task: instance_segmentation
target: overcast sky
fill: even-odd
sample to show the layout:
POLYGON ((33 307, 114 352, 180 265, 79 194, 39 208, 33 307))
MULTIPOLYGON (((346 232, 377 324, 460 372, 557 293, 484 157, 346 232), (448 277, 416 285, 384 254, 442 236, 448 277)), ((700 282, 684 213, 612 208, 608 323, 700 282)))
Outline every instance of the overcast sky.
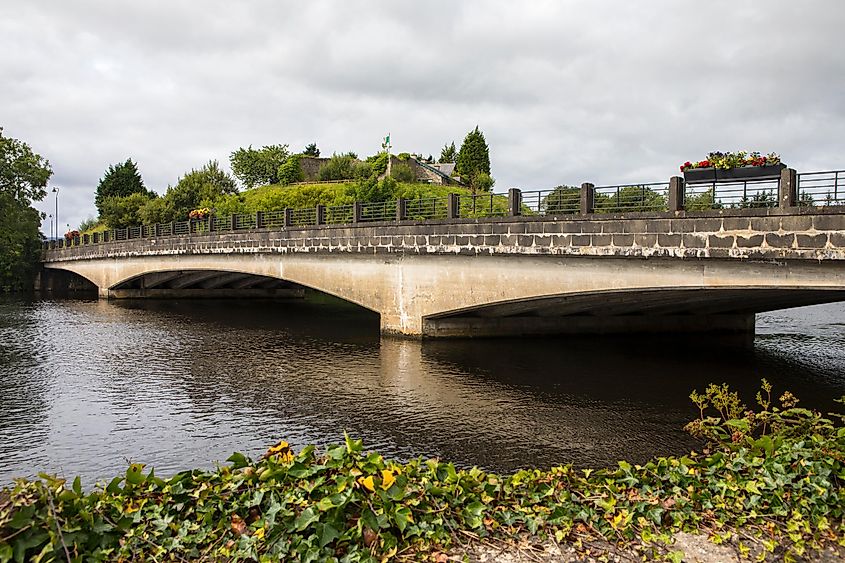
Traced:
MULTIPOLYGON (((512 186, 533 189, 591 181, 598 184, 667 180, 683 161, 703 158, 710 150, 778 151, 785 162, 801 171, 845 168, 845 3, 840 0, 714 1, 426 1, 208 1, 146 0, 141 2, 2 0, 0 4, 0 123, 6 135, 26 141, 53 165, 51 185, 60 187, 60 220, 73 226, 94 213, 94 190, 106 167, 130 157, 136 161, 147 186, 161 193, 185 172, 215 158, 228 167, 228 155, 239 146, 287 143, 296 151, 315 140, 324 155, 351 150, 363 156, 377 152, 382 137, 390 131, 395 150, 437 155, 445 142, 459 142, 477 123, 488 140, 497 192, 512 186)), ((38 206, 52 211, 52 197, 38 206)))

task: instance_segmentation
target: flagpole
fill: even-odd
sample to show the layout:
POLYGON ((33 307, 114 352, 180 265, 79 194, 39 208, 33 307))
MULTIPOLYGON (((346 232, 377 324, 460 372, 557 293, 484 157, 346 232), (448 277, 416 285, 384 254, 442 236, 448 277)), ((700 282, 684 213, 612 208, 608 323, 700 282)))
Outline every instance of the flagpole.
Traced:
POLYGON ((388 158, 387 167, 387 177, 391 177, 391 159, 392 161, 390 154, 390 134, 388 131, 388 134, 385 140, 388 158))

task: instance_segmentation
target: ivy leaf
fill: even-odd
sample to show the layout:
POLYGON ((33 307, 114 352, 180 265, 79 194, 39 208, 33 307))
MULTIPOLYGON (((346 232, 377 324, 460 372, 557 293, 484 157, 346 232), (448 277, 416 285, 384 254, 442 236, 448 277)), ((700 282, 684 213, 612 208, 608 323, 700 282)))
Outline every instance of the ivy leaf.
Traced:
POLYGON ((312 506, 304 510, 296 519, 294 523, 294 527, 295 531, 300 532, 304 530, 313 523, 318 521, 320 517, 319 512, 316 508, 312 506))
POLYGON ((316 526, 319 539, 319 545, 321 549, 336 539, 340 537, 340 532, 328 523, 325 524, 321 523, 316 526))
POLYGON ((233 463, 233 469, 240 469, 249 465, 250 465, 250 460, 240 452, 235 452, 225 461, 233 463))

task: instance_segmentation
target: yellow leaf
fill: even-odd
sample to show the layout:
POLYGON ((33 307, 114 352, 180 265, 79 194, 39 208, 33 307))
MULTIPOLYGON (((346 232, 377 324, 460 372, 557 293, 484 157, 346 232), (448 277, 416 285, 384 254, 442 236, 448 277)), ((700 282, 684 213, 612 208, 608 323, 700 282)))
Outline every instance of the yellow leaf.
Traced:
POLYGON ((395 481, 395 477, 392 471, 388 470, 382 470, 382 486, 381 484, 383 490, 387 490, 395 481))
POLYGON ((253 533, 253 536, 259 539, 263 539, 265 534, 265 530, 263 527, 258 529, 253 533))
POLYGON ((373 476, 370 476, 359 478, 358 481, 360 484, 373 493, 375 490, 373 476))

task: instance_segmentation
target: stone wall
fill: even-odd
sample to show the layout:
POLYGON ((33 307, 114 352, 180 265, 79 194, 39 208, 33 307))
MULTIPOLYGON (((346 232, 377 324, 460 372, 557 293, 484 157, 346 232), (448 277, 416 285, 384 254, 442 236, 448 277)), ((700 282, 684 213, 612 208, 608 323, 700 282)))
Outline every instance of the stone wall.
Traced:
POLYGON ((326 158, 307 156, 302 156, 300 159, 300 164, 304 177, 304 181, 309 182, 319 181, 319 170, 322 165, 330 159, 326 158))
POLYGON ((638 258, 660 257, 680 259, 787 260, 845 260, 845 213, 837 208, 814 208, 806 213, 794 208, 790 210, 772 209, 751 209, 688 213, 635 213, 611 215, 469 219, 417 222, 409 221, 337 226, 301 227, 273 230, 247 230, 234 232, 137 239, 45 251, 45 261, 150 255, 250 253, 332 253, 440 255, 511 255, 608 256, 638 258))

